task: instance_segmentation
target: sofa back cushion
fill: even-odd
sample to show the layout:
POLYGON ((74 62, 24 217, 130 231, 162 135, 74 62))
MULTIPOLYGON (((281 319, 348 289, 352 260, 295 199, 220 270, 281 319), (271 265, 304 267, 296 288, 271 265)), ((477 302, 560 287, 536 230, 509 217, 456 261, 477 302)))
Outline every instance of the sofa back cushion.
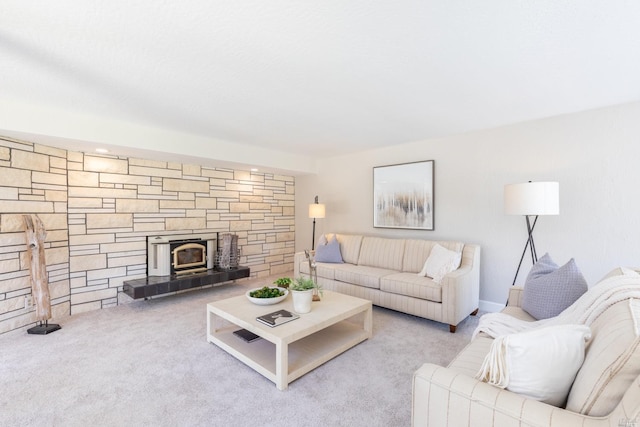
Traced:
POLYGON ((613 304, 608 308, 591 324, 592 340, 589 345, 584 362, 576 377, 569 395, 566 407, 570 411, 592 416, 604 416, 610 413, 618 404, 621 400, 623 395, 640 374, 640 300, 630 299, 613 304))
MULTIPOLYGON (((336 234, 334 235, 340 244, 340 251, 342 258, 345 263, 356 264, 357 265, 360 253, 361 245, 363 237, 360 235, 336 234)), ((327 235, 327 238, 330 239, 330 235, 327 235)))
POLYGON ((449 250, 460 253, 463 251, 464 244, 460 242, 448 241, 450 242, 440 241, 435 241, 412 239, 406 239, 403 261, 403 271, 411 273, 419 273, 422 269, 433 247, 438 244, 449 250))
POLYGON ((405 243, 405 239, 391 239, 367 236, 363 237, 362 244, 358 261, 358 265, 375 267, 392 270, 402 271, 402 266, 405 243))

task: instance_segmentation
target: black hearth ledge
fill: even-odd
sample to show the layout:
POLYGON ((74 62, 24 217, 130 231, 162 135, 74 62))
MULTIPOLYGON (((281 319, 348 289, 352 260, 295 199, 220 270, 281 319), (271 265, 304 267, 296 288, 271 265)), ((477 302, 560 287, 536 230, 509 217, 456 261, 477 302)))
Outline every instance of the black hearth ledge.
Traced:
POLYGON ((199 273, 182 275, 158 276, 148 276, 143 278, 123 281, 123 292, 134 299, 147 298, 163 294, 234 280, 242 278, 249 277, 250 271, 249 267, 240 266, 236 268, 226 269, 215 268, 199 273))

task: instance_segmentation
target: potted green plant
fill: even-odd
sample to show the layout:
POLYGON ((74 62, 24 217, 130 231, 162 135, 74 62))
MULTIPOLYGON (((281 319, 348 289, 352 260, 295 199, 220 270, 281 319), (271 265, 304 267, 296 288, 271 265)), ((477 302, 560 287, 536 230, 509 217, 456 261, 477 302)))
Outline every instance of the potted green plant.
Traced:
POLYGON ((291 278, 287 277, 281 277, 283 278, 279 278, 274 281, 273 284, 279 287, 285 288, 289 288, 292 282, 291 278))
POLYGON ((311 304, 313 297, 313 293, 317 286, 315 282, 311 278, 299 277, 290 285, 289 289, 292 294, 294 309, 297 313, 308 313, 311 309, 311 304))

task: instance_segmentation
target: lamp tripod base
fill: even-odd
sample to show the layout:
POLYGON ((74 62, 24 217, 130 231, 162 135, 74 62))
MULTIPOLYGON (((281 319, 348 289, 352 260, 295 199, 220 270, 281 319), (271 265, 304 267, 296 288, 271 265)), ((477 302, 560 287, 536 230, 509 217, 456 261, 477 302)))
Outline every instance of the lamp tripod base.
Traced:
POLYGON ((48 322, 44 322, 27 330, 28 334, 46 335, 55 331, 61 329, 61 326, 57 324, 48 324, 48 322))
POLYGON ((532 261, 532 265, 535 265, 537 261, 537 254, 533 238, 533 232, 538 219, 538 215, 535 216, 533 223, 532 224, 530 220, 529 215, 525 215, 528 235, 528 238, 524 247, 514 278, 512 285, 513 286, 515 285, 519 271, 522 265, 527 249, 529 248, 531 253, 532 261))

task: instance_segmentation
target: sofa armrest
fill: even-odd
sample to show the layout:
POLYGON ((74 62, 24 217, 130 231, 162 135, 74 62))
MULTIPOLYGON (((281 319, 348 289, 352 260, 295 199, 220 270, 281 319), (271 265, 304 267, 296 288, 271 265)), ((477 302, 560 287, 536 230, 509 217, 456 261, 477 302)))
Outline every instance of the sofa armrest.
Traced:
MULTIPOLYGON (((573 426, 612 427, 617 426, 621 416, 620 406, 607 417, 588 417, 521 396, 485 383, 451 369, 427 363, 417 370, 413 377, 412 408, 412 427, 427 426, 437 427, 448 426, 457 427, 472 426, 476 427, 531 426, 541 426, 558 427, 573 426)), ((630 417, 627 421, 634 421, 630 417)))
POLYGON ((467 317, 479 307, 480 252, 480 247, 477 245, 465 245, 463 252, 463 262, 460 268, 445 275, 441 281, 442 295, 442 322, 455 326, 467 317))
POLYGON ((524 288, 521 286, 512 286, 509 290, 507 305, 517 307, 522 307, 522 301, 524 288))

